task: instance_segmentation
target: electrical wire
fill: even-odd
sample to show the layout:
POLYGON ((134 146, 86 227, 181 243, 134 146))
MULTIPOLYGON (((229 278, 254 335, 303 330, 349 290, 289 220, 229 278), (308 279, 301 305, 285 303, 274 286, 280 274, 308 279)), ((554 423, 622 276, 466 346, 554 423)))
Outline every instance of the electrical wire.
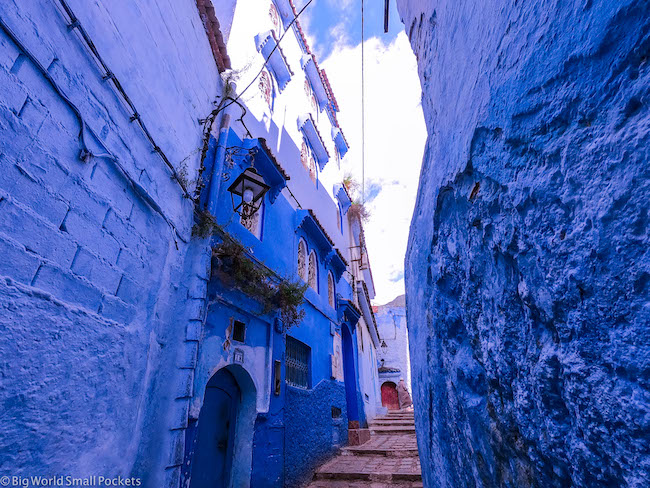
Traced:
POLYGON ((78 138, 81 148, 79 155, 80 159, 85 162, 89 161, 90 157, 100 157, 112 161, 118 170, 130 185, 136 195, 140 196, 149 206, 165 220, 172 230, 172 237, 178 250, 177 236, 184 242, 186 242, 176 228, 173 222, 165 215, 163 211, 153 198, 130 174, 128 171, 111 152, 91 127, 87 125, 79 109, 70 99, 55 81, 49 72, 40 62, 36 57, 20 40, 9 26, 8 26, 0 16, 0 27, 7 36, 30 61, 37 69, 56 93, 74 113, 80 127, 78 138), (86 129, 106 153, 98 154, 94 154, 89 150, 85 140, 85 133, 86 129))
POLYGON ((309 0, 295 16, 282 34, 274 47, 266 58, 264 63, 262 67, 259 71, 247 86, 237 96, 233 101, 223 107, 224 109, 236 102, 240 99, 243 95, 253 84, 256 80, 261 74, 265 68, 268 62, 275 51, 279 46, 284 37, 297 20, 298 18, 304 11, 314 0, 309 0))
POLYGON ((175 168, 162 150, 157 144, 141 117, 135 106, 120 82, 115 75, 110 69, 100 54, 94 43, 74 12, 65 0, 58 0, 58 1, 69 20, 68 31, 76 30, 80 35, 84 42, 103 72, 102 77, 104 81, 111 81, 116 90, 130 111, 130 122, 137 122, 142 131, 149 142, 153 147, 154 152, 158 154, 171 172, 173 178, 179 185, 182 189, 185 197, 191 198, 186 185, 178 174, 175 168))

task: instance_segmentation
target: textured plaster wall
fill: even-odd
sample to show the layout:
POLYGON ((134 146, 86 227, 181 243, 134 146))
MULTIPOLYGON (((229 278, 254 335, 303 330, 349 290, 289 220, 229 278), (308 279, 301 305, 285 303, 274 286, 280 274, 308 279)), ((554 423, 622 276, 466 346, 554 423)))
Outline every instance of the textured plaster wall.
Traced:
POLYGON ((425 487, 516 486, 642 487, 650 485, 650 327, 648 219, 650 116, 650 4, 644 0, 490 1, 399 1, 399 8, 418 61, 423 93, 423 105, 429 133, 406 260, 406 281, 416 420, 425 487))
MULTIPOLYGON (((79 110, 89 150, 99 156, 80 161, 79 120, 16 43, 0 31, 0 261, 0 399, 4 407, 0 427, 0 473, 13 475, 140 476, 145 486, 177 486, 203 306, 209 258, 200 245, 190 243, 193 210, 163 162, 134 122, 74 30, 69 30, 57 2, 9 2, 0 5, 0 16, 79 110), (105 148, 117 158, 129 177, 119 171, 105 148), (165 218, 178 229, 174 233, 165 218)), ((201 129, 197 120, 210 112, 219 85, 218 73, 193 0, 122 3, 69 1, 105 60, 125 88, 160 148, 176 166, 184 159, 190 175, 197 166, 201 129)))
POLYGON ((396 383, 403 377, 409 391, 411 391, 411 369, 409 351, 408 333, 406 315, 406 307, 405 296, 401 295, 386 305, 379 306, 375 315, 380 336, 382 340, 386 342, 387 350, 385 353, 380 349, 378 354, 380 360, 384 358, 384 367, 400 369, 399 373, 383 373, 380 378, 380 383, 387 381, 392 381, 396 383))
POLYGON ((334 454, 338 446, 347 444, 347 423, 345 388, 342 382, 330 380, 323 380, 311 390, 287 387, 284 413, 286 425, 285 430, 285 471, 284 486, 288 488, 298 486, 310 479, 314 469, 334 454), (332 406, 341 410, 340 418, 332 418, 332 406))

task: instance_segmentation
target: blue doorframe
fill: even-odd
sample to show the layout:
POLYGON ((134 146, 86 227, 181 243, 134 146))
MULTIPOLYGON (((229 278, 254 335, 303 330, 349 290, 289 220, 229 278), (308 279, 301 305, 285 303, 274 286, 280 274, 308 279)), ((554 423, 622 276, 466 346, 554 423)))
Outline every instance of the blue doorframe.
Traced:
POLYGON ((198 420, 189 424, 186 436, 186 449, 182 480, 186 481, 188 474, 190 479, 189 488, 228 488, 232 466, 236 422, 239 405, 241 401, 241 393, 236 380, 229 371, 222 369, 210 378, 206 387, 203 405, 200 412, 198 420))
POLYGON ((348 328, 347 324, 343 324, 341 328, 342 334, 343 359, 344 379, 348 421, 360 421, 359 415, 357 389, 357 382, 355 364, 355 353, 353 337, 348 328))

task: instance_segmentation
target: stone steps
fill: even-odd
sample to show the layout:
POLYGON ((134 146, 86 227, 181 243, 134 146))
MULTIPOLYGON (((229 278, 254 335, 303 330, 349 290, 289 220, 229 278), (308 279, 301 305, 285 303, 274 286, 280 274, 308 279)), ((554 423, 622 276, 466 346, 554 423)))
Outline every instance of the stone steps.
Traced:
POLYGON ((414 424, 409 426, 371 426, 370 428, 371 434, 383 435, 402 434, 415 434, 415 428, 414 424))
POLYGON ((370 422, 369 428, 371 435, 370 440, 360 445, 343 447, 340 454, 320 467, 315 473, 309 488, 422 488, 422 479, 414 425, 412 414, 398 413, 377 418, 370 422))
POLYGON ((380 418, 382 419, 377 419, 370 422, 370 426, 376 425, 397 426, 403 426, 414 425, 414 421, 411 419, 392 419, 380 418))
POLYGON ((361 481, 339 480, 317 480, 309 484, 307 488, 422 488, 424 484, 420 481, 392 481, 388 483, 377 481, 361 481))
POLYGON ((418 451, 417 447, 410 448, 396 449, 374 448, 368 448, 361 446, 356 447, 347 447, 342 449, 341 453, 344 455, 369 455, 391 457, 409 457, 418 456, 418 451))
POLYGON ((422 477, 418 458, 411 457, 405 458, 390 458, 366 456, 341 456, 327 463, 316 471, 314 480, 342 480, 387 482, 391 483, 395 481, 421 481, 422 477), (345 458, 352 460, 348 463, 344 462, 345 458))

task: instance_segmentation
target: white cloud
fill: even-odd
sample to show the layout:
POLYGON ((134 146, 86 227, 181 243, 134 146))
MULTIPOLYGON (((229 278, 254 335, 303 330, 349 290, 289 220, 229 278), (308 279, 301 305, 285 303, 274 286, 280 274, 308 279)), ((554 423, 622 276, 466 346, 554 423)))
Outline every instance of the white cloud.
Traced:
MULTIPOLYGON (((383 304, 404 292, 403 263, 408 237, 408 232, 416 195, 423 152, 427 135, 421 106, 421 92, 415 57, 411 50, 406 34, 402 31, 391 44, 386 45, 378 38, 371 38, 364 43, 365 61, 365 180, 382 185, 382 190, 368 205, 372 215, 365 227, 368 246, 377 294, 375 303, 383 304)), ((337 116, 351 148, 344 161, 343 168, 361 181, 361 45, 354 47, 339 45, 321 65, 326 71, 341 110, 337 116)))

